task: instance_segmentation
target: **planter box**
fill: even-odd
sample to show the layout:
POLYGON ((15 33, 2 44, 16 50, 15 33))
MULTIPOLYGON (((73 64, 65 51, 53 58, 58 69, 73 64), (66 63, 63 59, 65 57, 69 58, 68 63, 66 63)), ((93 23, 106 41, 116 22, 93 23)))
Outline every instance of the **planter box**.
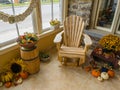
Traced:
POLYGON ((58 25, 51 26, 51 29, 54 30, 59 28, 60 27, 59 23, 58 25))
POLYGON ((91 56, 95 61, 102 62, 100 61, 111 64, 113 67, 113 68, 118 69, 119 68, 118 61, 119 61, 117 57, 117 55, 120 56, 118 52, 118 54, 115 53, 109 54, 99 51, 95 50, 99 47, 96 48, 92 51, 91 56), (113 56, 113 54, 114 54, 114 55, 113 56))

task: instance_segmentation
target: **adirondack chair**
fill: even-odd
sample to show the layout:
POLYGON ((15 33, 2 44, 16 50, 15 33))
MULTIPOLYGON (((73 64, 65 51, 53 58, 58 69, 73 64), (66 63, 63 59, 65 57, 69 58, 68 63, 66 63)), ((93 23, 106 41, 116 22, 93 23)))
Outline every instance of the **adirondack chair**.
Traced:
POLYGON ((73 15, 68 17, 67 17, 64 22, 63 31, 62 31, 59 33, 58 33, 54 39, 54 44, 55 42, 57 47, 58 53, 58 60, 64 65, 76 65, 78 66, 84 63, 85 62, 86 54, 86 53, 89 48, 89 47, 92 43, 91 39, 88 35, 83 33, 84 27, 84 22, 80 16, 73 15), (70 63, 72 62, 69 63, 67 59, 69 58, 71 58, 77 61, 73 63, 74 62, 70 63))

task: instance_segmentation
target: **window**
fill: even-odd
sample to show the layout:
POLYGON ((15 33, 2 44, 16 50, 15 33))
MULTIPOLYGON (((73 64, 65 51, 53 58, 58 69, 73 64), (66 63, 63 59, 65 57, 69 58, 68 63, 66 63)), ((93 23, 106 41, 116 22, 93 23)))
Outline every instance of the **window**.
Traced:
MULTIPOLYGON (((63 8, 62 8, 63 6, 62 5, 64 0, 40 0, 40 4, 37 3, 37 8, 33 10, 35 11, 33 12, 26 18, 24 19, 26 20, 20 21, 21 22, 11 24, 7 22, 2 22, 4 21, 0 20, 0 48, 6 45, 12 44, 12 43, 16 42, 16 40, 18 36, 23 34, 25 32, 30 32, 41 33, 43 31, 50 30, 50 26, 49 21, 52 19, 56 19, 56 18, 61 21, 62 19, 62 12, 63 8), (36 9, 39 8, 38 10, 36 9)), ((0 1, 0 11, 1 11, 8 14, 13 15, 17 15, 21 14, 29 7, 31 0, 5 0, 7 1, 2 0, 4 1, 0 1)))
POLYGON ((41 6, 42 20, 42 28, 43 30, 50 27, 50 23, 49 25, 50 20, 55 19, 57 19, 61 21, 62 15, 61 17, 62 7, 61 1, 63 0, 41 0, 41 6))
MULTIPOLYGON (((18 22, 17 24, 15 23, 14 24, 9 24, 8 22, 3 22, 3 21, 0 21, 0 47, 6 46, 5 45, 11 44, 11 43, 16 42, 16 39, 18 37, 19 34, 23 34, 24 32, 33 32, 32 18, 31 18, 31 15, 29 15, 24 21, 18 22)), ((14 14, 17 15, 23 13, 27 9, 30 3, 30 0, 27 0, 27 2, 16 2, 20 0, 15 0, 13 1, 14 7, 12 7, 12 2, 8 1, 7 0, 3 2, 0 2, 0 8, 1 8, 0 11, 4 12, 4 13, 7 13, 7 14, 14 15, 14 14), (15 3, 14 1, 16 1, 15 3), (9 3, 8 3, 9 2, 9 3)))
POLYGON ((93 19, 92 23, 94 23, 93 26, 94 24, 94 28, 97 28, 95 29, 106 31, 114 34, 118 33, 116 34, 120 34, 119 26, 120 24, 120 18, 119 20, 120 16, 120 9, 119 11, 120 5, 119 0, 98 0, 94 1, 94 3, 93 7, 94 7, 92 12, 97 12, 95 13, 94 13, 93 17, 91 17, 92 19, 91 20, 93 19))

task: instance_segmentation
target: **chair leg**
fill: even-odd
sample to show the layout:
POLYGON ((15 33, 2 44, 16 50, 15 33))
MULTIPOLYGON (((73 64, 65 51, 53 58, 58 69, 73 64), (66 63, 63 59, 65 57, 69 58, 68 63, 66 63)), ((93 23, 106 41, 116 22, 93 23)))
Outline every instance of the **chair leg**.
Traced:
POLYGON ((79 65, 80 65, 84 63, 85 61, 85 55, 81 57, 80 56, 79 65))
POLYGON ((75 61, 77 62, 77 66, 79 66, 79 62, 80 60, 75 61))
POLYGON ((61 63, 62 61, 62 57, 60 56, 58 56, 58 59, 61 63))
POLYGON ((62 63, 62 65, 67 65, 67 59, 68 58, 64 57, 62 63))
POLYGON ((64 64, 63 59, 63 57, 59 56, 58 55, 58 59, 62 65, 64 64))

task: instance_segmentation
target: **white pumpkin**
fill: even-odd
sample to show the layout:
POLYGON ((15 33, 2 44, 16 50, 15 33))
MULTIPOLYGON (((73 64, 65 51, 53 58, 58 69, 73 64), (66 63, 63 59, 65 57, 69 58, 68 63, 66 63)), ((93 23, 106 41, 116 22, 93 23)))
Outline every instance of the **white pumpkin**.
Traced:
POLYGON ((100 76, 99 75, 97 79, 102 82, 103 80, 104 79, 100 76))
POLYGON ((107 72, 102 72, 101 75, 102 78, 106 80, 109 79, 109 76, 107 72))
POLYGON ((20 77, 19 79, 14 81, 14 85, 17 85, 22 83, 23 81, 24 80, 20 77))

